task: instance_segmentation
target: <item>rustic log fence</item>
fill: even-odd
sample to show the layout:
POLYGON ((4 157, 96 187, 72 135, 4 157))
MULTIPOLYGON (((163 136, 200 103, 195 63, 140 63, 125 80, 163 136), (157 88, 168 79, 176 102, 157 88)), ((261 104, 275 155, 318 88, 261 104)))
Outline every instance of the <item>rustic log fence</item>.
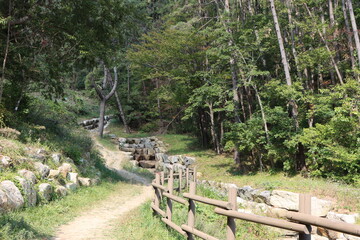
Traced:
POLYGON ((219 240, 219 239, 199 230, 195 228, 195 218, 196 214, 195 207, 196 202, 214 206, 214 213, 227 217, 226 240, 235 240, 236 236, 236 225, 235 220, 239 219, 265 225, 298 232, 300 240, 307 240, 311 239, 311 226, 315 226, 360 237, 360 225, 346 223, 339 221, 322 218, 311 215, 311 196, 307 194, 300 194, 299 203, 299 212, 287 211, 285 215, 287 220, 246 213, 237 211, 237 190, 234 186, 228 190, 228 201, 217 200, 196 195, 196 168, 186 168, 185 172, 181 169, 177 174, 172 169, 166 177, 164 172, 156 173, 156 176, 152 183, 155 194, 153 202, 151 206, 155 214, 159 214, 162 218, 161 219, 165 224, 179 233, 189 240, 195 239, 194 236, 208 240, 219 240), (187 222, 180 226, 172 221, 173 209, 173 201, 177 204, 181 204, 188 207, 188 213, 187 222), (166 197, 166 210, 160 209, 160 203, 163 197, 166 197), (185 188, 190 191, 182 194, 183 198, 174 194, 174 189, 180 194, 185 188), (178 186, 174 188, 174 179, 177 179, 178 186))

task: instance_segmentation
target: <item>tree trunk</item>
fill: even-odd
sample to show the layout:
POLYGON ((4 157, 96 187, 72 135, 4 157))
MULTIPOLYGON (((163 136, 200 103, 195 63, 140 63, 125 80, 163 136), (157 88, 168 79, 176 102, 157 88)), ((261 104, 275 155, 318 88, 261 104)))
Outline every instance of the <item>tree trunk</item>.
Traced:
POLYGON ((278 41, 279 46, 282 60, 282 62, 285 74, 286 82, 288 86, 292 86, 292 82, 289 68, 289 64, 287 59, 285 50, 283 40, 281 33, 280 27, 275 7, 274 0, 270 0, 271 7, 274 23, 278 41))
POLYGON ((347 8, 345 2, 347 0, 342 0, 342 8, 344 19, 346 31, 346 35, 348 43, 348 45, 350 53, 350 58, 352 69, 355 70, 356 64, 354 54, 354 48, 352 39, 350 33, 351 31, 348 17, 347 12, 347 8))
POLYGON ((214 112, 213 107, 213 103, 211 102, 207 102, 207 104, 209 108, 210 125, 210 129, 213 143, 214 149, 218 155, 219 153, 220 155, 220 149, 217 136, 215 129, 214 112))
MULTIPOLYGON (((122 122, 123 122, 126 133, 131 133, 131 132, 126 120, 125 114, 122 107, 120 99, 116 91, 114 92, 119 112, 122 122)), ((118 81, 117 69, 115 66, 114 69, 115 81, 118 81)), ((113 84, 112 82, 111 80, 111 84, 113 84)))
POLYGON ((351 23, 353 31, 354 38, 355 40, 355 44, 357 52, 358 61, 359 65, 359 69, 360 67, 360 43, 358 31, 357 25, 353 9, 352 0, 347 0, 348 8, 350 16, 351 23))
POLYGON ((99 109, 100 114, 99 123, 99 136, 102 137, 103 137, 104 124, 105 110, 106 104, 106 100, 104 97, 102 100, 101 98, 99 109))
MULTIPOLYGON (((3 95, 3 91, 5 78, 5 72, 7 59, 9 51, 10 41, 10 31, 11 25, 9 20, 7 28, 7 33, 6 44, 4 57, 2 67, 2 75, 0 79, 0 103, 1 103, 3 95)), ((9 16, 11 16, 11 1, 9 1, 9 16)))
MULTIPOLYGON (((333 66, 334 67, 340 82, 340 84, 344 85, 343 79, 337 64, 328 45, 328 44, 322 33, 318 28, 317 31, 320 37, 325 45, 326 48, 330 55, 330 59, 333 66)), ((304 5, 310 17, 315 21, 313 15, 309 9, 306 3, 304 5)))

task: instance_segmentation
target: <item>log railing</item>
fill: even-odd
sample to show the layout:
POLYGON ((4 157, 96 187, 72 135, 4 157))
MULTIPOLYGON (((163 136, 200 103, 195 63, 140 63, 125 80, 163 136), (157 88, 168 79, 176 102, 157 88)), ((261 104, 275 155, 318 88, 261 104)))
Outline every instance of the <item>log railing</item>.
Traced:
POLYGON ((152 183, 155 192, 155 196, 151 207, 155 213, 163 217, 160 219, 168 226, 178 232, 189 240, 195 239, 194 236, 209 240, 218 240, 217 238, 210 235, 195 228, 195 214, 196 216, 195 206, 196 202, 214 206, 214 213, 227 217, 226 240, 235 240, 236 236, 236 225, 235 220, 239 219, 265 225, 298 232, 300 240, 306 240, 311 239, 311 225, 316 226, 360 237, 360 225, 351 224, 340 221, 333 220, 317 217, 311 215, 311 197, 307 194, 300 194, 299 203, 299 212, 295 212, 287 211, 286 216, 287 220, 239 212, 237 210, 237 190, 235 187, 228 189, 228 201, 217 200, 196 195, 196 168, 192 169, 186 167, 186 171, 179 170, 175 175, 172 169, 166 178, 164 172, 156 173, 155 179, 152 183), (188 207, 188 213, 187 222, 180 226, 172 221, 173 209, 173 201, 177 204, 181 204, 188 207), (159 208, 162 197, 166 197, 166 211, 159 208), (189 193, 182 193, 183 198, 174 194, 174 190, 181 193, 183 189, 189 189, 189 193), (178 179, 178 186, 174 188, 174 178, 178 179), (185 179, 185 184, 182 183, 185 179))

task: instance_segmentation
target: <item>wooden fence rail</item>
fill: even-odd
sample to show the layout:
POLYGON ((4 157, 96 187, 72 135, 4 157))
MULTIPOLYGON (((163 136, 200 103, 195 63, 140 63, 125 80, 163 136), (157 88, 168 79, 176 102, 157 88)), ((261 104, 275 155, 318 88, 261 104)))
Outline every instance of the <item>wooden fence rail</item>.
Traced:
POLYGON ((311 215, 311 196, 307 194, 300 194, 299 203, 299 212, 293 212, 287 211, 286 216, 287 220, 239 212, 237 210, 237 189, 234 187, 229 189, 228 194, 228 201, 217 200, 196 195, 196 168, 192 169, 186 167, 186 171, 180 170, 175 175, 172 169, 166 178, 164 172, 156 173, 155 179, 152 183, 155 194, 151 207, 155 213, 162 216, 162 220, 165 224, 178 232, 189 240, 193 240, 195 236, 208 240, 220 240, 195 228, 196 202, 205 204, 215 206, 214 213, 227 217, 226 240, 235 240, 236 236, 236 225, 235 220, 239 219, 288 230, 299 232, 299 240, 307 240, 311 239, 311 225, 320 227, 360 237, 360 225, 344 223, 344 222, 317 217, 311 215), (180 226, 172 221, 173 209, 173 201, 188 207, 188 215, 187 222, 180 226), (162 197, 166 197, 166 209, 165 211, 160 208, 160 204, 162 197), (180 194, 184 188, 190 191, 182 194, 183 198, 174 194, 173 190, 177 190, 180 194), (174 187, 174 178, 177 177, 177 187, 174 187), (185 178, 185 183, 183 187, 183 178, 185 178))

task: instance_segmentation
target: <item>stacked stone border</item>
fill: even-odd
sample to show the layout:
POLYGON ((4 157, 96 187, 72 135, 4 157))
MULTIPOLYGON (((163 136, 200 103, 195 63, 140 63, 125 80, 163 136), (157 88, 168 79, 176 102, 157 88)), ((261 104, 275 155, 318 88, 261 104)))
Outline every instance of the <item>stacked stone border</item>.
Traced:
POLYGON ((277 190, 271 191, 261 191, 248 187, 238 188, 235 184, 218 183, 204 180, 202 181, 196 179, 196 169, 190 170, 193 174, 175 173, 172 168, 168 175, 164 171, 156 173, 156 177, 152 184, 155 192, 155 196, 151 207, 155 213, 161 216, 161 220, 170 227, 188 239, 192 239, 196 236, 202 239, 207 239, 216 240, 216 238, 195 228, 196 203, 198 202, 209 205, 215 206, 214 213, 227 217, 227 240, 234 240, 236 235, 236 224, 235 219, 240 219, 278 228, 292 231, 298 233, 300 240, 311 239, 338 239, 336 234, 340 232, 342 239, 360 239, 360 226, 355 224, 348 223, 347 221, 356 221, 351 215, 341 215, 336 213, 330 212, 331 206, 330 202, 312 197, 307 194, 298 194, 290 192, 277 190), (212 199, 196 195, 196 186, 200 184, 213 188, 228 195, 228 201, 224 201, 212 199), (188 221, 180 226, 172 221, 173 202, 183 205, 188 208, 188 221), (256 204, 263 204, 273 211, 275 216, 256 215, 245 208, 246 202, 253 202, 256 204), (159 208, 162 197, 166 197, 166 210, 159 208), (184 188, 189 191, 179 196, 174 194, 174 189, 180 193, 184 188), (322 228, 328 235, 315 235, 322 232, 322 228), (329 236, 334 232, 335 236, 329 236))

